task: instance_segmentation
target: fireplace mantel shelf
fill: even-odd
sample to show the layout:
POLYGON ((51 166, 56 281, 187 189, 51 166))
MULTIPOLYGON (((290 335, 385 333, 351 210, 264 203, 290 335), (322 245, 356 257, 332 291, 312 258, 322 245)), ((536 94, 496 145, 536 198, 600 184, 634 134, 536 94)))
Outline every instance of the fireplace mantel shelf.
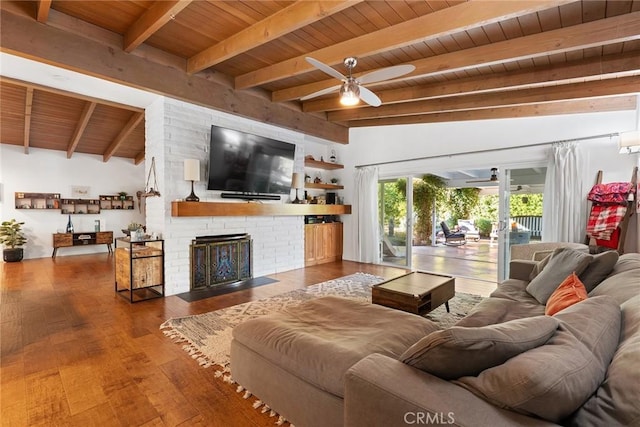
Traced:
POLYGON ((171 204, 171 216, 176 217, 203 216, 291 216, 314 215, 332 215, 351 214, 351 205, 335 205, 301 204, 261 203, 250 202, 246 203, 202 202, 173 201, 171 204))

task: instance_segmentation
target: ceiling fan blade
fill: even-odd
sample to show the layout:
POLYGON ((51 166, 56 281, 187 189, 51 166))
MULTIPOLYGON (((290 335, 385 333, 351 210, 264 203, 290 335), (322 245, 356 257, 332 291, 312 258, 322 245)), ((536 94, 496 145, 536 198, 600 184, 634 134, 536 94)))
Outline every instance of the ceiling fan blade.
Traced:
POLYGON ((415 70, 415 66, 411 65, 399 65, 382 69, 366 74, 362 76, 357 79, 361 84, 365 84, 372 83, 395 78, 412 72, 415 70))
POLYGON ((363 86, 359 86, 360 92, 360 99, 367 103, 368 104, 374 107, 376 107, 380 106, 382 102, 381 102, 380 98, 371 91, 363 86))
POLYGON ((300 98, 301 101, 303 101, 320 96, 326 94, 330 93, 339 89, 341 85, 336 85, 331 87, 323 89, 305 96, 300 98))
POLYGON ((309 57, 305 57, 305 60, 310 64, 329 75, 340 80, 345 80, 346 76, 343 75, 329 66, 313 58, 309 57))

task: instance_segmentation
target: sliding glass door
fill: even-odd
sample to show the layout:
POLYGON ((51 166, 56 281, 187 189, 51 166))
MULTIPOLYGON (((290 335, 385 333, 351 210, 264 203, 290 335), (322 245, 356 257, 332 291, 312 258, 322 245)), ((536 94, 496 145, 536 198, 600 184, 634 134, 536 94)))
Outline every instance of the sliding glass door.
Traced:
POLYGON ((380 239, 382 263, 411 268, 411 249, 413 229, 412 224, 412 196, 413 188, 411 178, 379 179, 378 188, 378 196, 380 239))
POLYGON ((547 168, 541 167, 535 168, 513 169, 506 169, 500 172, 499 193, 499 223, 498 280, 501 281, 507 278, 509 274, 509 264, 511 256, 511 246, 518 244, 525 244, 540 241, 542 226, 542 209, 544 182, 547 168))

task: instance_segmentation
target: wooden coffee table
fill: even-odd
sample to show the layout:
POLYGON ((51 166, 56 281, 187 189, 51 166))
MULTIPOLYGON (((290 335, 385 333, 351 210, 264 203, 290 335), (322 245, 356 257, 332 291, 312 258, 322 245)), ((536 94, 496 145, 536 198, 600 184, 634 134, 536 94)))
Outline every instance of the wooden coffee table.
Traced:
POLYGON ((448 300, 455 296, 455 277, 420 271, 414 271, 393 279, 383 282, 372 287, 372 299, 373 303, 416 314, 423 315, 431 311, 444 303, 448 313, 449 311, 448 300))

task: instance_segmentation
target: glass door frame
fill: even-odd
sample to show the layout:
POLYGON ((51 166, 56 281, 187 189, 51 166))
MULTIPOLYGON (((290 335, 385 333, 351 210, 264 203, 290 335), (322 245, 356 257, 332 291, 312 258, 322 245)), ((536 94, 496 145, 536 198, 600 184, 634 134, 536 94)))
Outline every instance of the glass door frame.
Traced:
MULTIPOLYGON (((511 190, 511 172, 515 170, 533 168, 546 168, 546 164, 539 162, 506 166, 500 169, 499 192, 499 199, 498 222, 499 226, 498 235, 498 282, 508 279, 509 274, 510 252, 511 210, 510 204, 511 190)), ((543 215, 542 221, 544 221, 544 210, 543 215)), ((546 179, 546 171, 545 173, 545 181, 546 179)))
MULTIPOLYGON (((399 179, 405 179, 406 185, 406 214, 405 221, 406 225, 405 248, 405 264, 401 265, 390 262, 385 262, 382 248, 383 242, 381 241, 380 259, 379 264, 384 265, 410 269, 412 268, 412 253, 413 231, 413 176, 401 176, 399 177, 387 177, 378 179, 378 184, 396 181, 399 179)), ((380 218, 380 222, 383 226, 382 233, 384 233, 384 224, 382 224, 384 216, 381 211, 380 218)))
POLYGON ((509 270, 510 253, 509 240, 510 218, 510 197, 511 169, 505 168, 500 171, 498 207, 498 282, 500 283, 508 278, 509 270))

